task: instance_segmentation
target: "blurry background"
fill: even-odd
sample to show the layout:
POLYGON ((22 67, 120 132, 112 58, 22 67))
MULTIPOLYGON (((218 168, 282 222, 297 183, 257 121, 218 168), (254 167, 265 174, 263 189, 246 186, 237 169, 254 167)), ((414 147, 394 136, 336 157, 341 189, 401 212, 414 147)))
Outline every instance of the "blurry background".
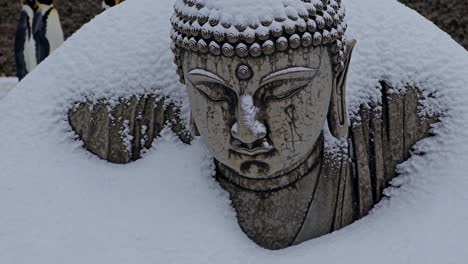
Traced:
POLYGON ((414 9, 438 26, 440 28, 451 35, 455 40, 468 50, 468 0, 398 0, 409 7, 414 9))
MULTIPOLYGON (((468 0, 399 0, 403 3, 414 9, 433 22, 443 30, 450 34, 454 39, 468 50, 468 0)), ((21 9, 21 5, 20 0, 0 0, 0 77, 5 76, 15 76, 14 45, 14 37, 21 9)), ((74 32, 100 12, 101 8, 101 0, 56 0, 55 4, 59 12, 65 37, 69 37, 74 32)))
MULTIPOLYGON (((15 33, 21 10, 21 0, 0 0, 0 77, 5 76, 16 76, 15 69, 14 46, 15 33)), ((84 24, 96 16, 101 10, 101 0, 55 0, 55 5, 59 12, 60 17, 65 39, 71 35, 84 24)))

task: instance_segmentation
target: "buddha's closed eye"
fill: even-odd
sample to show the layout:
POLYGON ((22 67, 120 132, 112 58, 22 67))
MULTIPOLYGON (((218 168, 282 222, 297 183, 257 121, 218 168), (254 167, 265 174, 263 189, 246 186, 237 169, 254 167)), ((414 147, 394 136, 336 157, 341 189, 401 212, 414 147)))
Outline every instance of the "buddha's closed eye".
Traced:
POLYGON ((189 80, 195 89, 202 95, 209 100, 215 102, 227 102, 232 104, 235 103, 236 97, 236 93, 227 86, 223 79, 215 74, 202 69, 196 69, 188 72, 189 80))
MULTIPOLYGON (((316 76, 317 69, 298 67, 294 67, 275 72, 268 75, 263 78, 254 94, 255 99, 263 102, 283 100, 293 96, 309 85, 310 81, 316 76)), ((234 106, 237 101, 237 95, 235 91, 228 87, 224 80, 215 74, 201 69, 197 69, 189 72, 189 80, 197 91, 207 99, 214 102, 226 102, 234 106)))
POLYGON ((261 87, 258 92, 257 98, 261 98, 262 101, 277 101, 281 100, 286 99, 298 93, 309 84, 310 80, 299 80, 301 81, 293 80, 279 80, 267 84, 261 87))
POLYGON ((233 103, 233 100, 235 100, 235 95, 233 91, 232 91, 228 88, 220 84, 212 82, 195 82, 197 83, 193 83, 198 92, 199 92, 208 99, 215 102, 226 102, 233 103))
POLYGON ((272 73, 263 78, 261 85, 257 92, 255 97, 263 101, 276 101, 286 99, 296 94, 309 85, 310 81, 311 81, 316 77, 317 69, 298 67, 294 67, 272 73))

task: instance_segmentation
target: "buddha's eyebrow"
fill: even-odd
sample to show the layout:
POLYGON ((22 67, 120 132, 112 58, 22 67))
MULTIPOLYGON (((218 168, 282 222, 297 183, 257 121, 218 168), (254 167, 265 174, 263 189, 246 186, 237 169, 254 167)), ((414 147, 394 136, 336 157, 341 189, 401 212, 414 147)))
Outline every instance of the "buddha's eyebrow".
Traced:
POLYGON ((284 75, 287 75, 297 73, 314 73, 319 69, 315 68, 297 67, 291 67, 293 68, 289 68, 277 71, 270 74, 269 74, 262 79, 262 83, 265 83, 270 81, 276 78, 277 77, 284 75))
POLYGON ((226 85, 226 82, 220 77, 214 73, 211 72, 203 69, 194 69, 189 72, 188 75, 193 76, 200 76, 208 78, 212 80, 220 83, 226 85))

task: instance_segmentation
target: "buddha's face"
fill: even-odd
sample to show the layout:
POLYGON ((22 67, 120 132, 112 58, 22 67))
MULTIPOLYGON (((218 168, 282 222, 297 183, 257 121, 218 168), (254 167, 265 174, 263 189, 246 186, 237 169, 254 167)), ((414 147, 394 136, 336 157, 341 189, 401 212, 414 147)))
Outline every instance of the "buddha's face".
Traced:
POLYGON ((184 64, 183 68, 185 81, 187 85, 191 108, 192 118, 200 134, 218 161, 245 177, 259 179, 273 178, 285 174, 304 162, 311 153, 324 125, 327 115, 332 90, 333 72, 329 52, 326 47, 310 47, 281 52, 268 56, 242 58, 238 57, 229 58, 185 51, 183 57, 184 64))

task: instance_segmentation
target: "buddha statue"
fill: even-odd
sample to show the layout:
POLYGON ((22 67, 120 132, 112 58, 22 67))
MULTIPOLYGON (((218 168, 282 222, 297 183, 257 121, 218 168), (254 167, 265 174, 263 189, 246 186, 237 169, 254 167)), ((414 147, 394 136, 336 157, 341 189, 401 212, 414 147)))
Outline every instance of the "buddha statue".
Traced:
POLYGON ((265 15, 248 23, 216 5, 216 1, 176 0, 175 12, 171 20, 172 26, 173 50, 181 82, 187 86, 191 110, 191 129, 195 135, 200 135, 214 156, 217 169, 217 179, 229 193, 242 230, 254 241, 265 248, 280 249, 326 234, 353 221, 355 208, 353 201, 345 201, 344 194, 352 192, 343 183, 350 176, 348 158, 336 157, 326 163, 323 128, 328 124, 329 131, 333 137, 347 141, 348 129, 345 98, 346 78, 355 41, 345 39, 344 9, 339 0, 297 0, 293 3, 284 1, 284 12, 265 15))
POLYGON ((383 190, 396 175, 395 166, 410 157, 413 144, 430 134, 431 125, 438 121, 438 115, 423 115, 419 113, 420 99, 424 98, 418 87, 408 86, 404 94, 394 93, 384 77, 376 87, 381 89, 381 102, 363 104, 348 117, 346 106, 346 80, 355 41, 346 39, 345 12, 340 0, 261 0, 257 1, 237 0, 176 0, 172 19, 172 48, 180 80, 186 87, 190 103, 190 133, 182 116, 182 105, 160 95, 151 93, 118 100, 103 98, 97 102, 92 101, 78 102, 70 109, 69 118, 71 127, 83 142, 86 149, 108 162, 125 164, 141 158, 141 152, 150 147, 166 125, 186 144, 199 135, 213 154, 217 181, 229 194, 239 225, 246 235, 259 245, 269 249, 280 249, 333 232, 365 216, 384 195, 383 190), (266 2, 272 6, 255 9, 266 2))

